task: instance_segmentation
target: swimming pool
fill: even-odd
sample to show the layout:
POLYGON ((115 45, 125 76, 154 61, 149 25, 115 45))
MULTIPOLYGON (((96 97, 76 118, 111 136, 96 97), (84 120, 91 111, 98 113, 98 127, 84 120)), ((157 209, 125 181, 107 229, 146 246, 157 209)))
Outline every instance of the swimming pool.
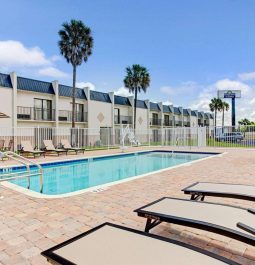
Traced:
MULTIPOLYGON (((143 152, 108 156, 83 159, 53 163, 48 163, 42 164, 43 170, 43 194, 52 195, 59 195, 86 189, 102 185, 153 172, 186 163, 211 156, 213 154, 205 153, 192 153, 157 151, 151 151, 147 152, 143 152)), ((31 177, 30 190, 39 192, 40 188, 39 181, 39 176, 31 177)), ((13 180, 12 183, 22 187, 27 188, 27 179, 23 179, 13 180)), ((13 168, 13 172, 23 170, 17 167, 18 168, 13 168)))

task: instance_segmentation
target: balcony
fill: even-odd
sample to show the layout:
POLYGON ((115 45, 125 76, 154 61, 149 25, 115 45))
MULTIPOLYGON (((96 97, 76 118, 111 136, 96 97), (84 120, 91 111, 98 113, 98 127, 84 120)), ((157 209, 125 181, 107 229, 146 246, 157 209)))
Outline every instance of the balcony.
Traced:
POLYGON ((53 109, 40 108, 30 107, 26 107, 18 106, 17 109, 17 119, 24 120, 30 120, 49 121, 55 121, 55 110, 53 109))
POLYGON ((155 126, 161 126, 161 119, 155 118, 151 118, 150 121, 150 125, 155 126))
POLYGON ((190 127, 190 122, 186 121, 184 121, 183 124, 184 127, 190 127))
MULTIPOLYGON (((68 122, 72 122, 72 111, 63 110, 59 110, 58 120, 64 122, 64 121, 68 122)), ((76 112, 75 115, 75 122, 87 122, 88 118, 87 120, 87 112, 76 112)))
POLYGON ((175 127, 182 127, 183 126, 182 121, 175 121, 175 127))
POLYGON ((117 124, 132 124, 132 117, 130 116, 115 115, 114 118, 114 123, 117 124))
POLYGON ((173 126, 173 124, 172 120, 164 120, 163 126, 173 126))

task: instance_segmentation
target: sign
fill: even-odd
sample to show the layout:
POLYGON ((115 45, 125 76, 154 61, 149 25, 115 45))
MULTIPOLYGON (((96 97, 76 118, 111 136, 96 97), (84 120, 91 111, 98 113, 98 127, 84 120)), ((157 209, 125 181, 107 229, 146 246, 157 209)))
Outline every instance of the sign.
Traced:
POLYGON ((236 93, 234 93, 230 90, 225 93, 224 94, 224 98, 235 98, 236 97, 235 94, 236 93))
POLYGON ((241 90, 218 90, 218 97, 221 98, 232 98, 230 99, 237 98, 241 98, 241 90))

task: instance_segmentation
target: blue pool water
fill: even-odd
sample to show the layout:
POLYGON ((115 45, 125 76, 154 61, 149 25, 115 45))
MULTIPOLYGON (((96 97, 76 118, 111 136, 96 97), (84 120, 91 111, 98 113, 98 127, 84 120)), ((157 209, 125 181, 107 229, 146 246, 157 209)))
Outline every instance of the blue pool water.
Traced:
MULTIPOLYGON (((154 152, 150 152, 136 153, 103 157, 58 163, 43 164, 44 183, 43 190, 44 194, 52 195, 63 194, 80 190, 100 185, 117 181, 147 173, 171 167, 196 160, 210 156, 211 154, 178 153, 152 151, 154 152)), ((39 193, 39 176, 36 176, 31 178, 31 184, 30 189, 39 193)), ((27 188, 27 179, 12 180, 12 182, 20 186, 27 188)), ((12 171, 21 170, 17 168, 12 171)))

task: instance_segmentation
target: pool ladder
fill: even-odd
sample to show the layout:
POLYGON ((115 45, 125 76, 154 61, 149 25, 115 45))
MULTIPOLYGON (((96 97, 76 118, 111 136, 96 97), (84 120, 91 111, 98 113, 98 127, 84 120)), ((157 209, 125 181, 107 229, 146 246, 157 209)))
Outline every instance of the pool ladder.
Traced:
MULTIPOLYGON (((8 151, 4 152, 0 151, 0 158, 2 158, 6 157, 10 159, 14 160, 20 163, 21 164, 25 165, 26 169, 26 171, 10 173, 0 174, 0 182, 18 179, 25 178, 29 179, 28 180, 28 184, 27 188, 30 189, 30 177, 35 176, 40 176, 40 191, 42 194, 43 190, 43 170, 40 164, 37 163, 31 160, 17 154, 11 151, 8 151), (37 167, 38 171, 34 173, 31 173, 30 166, 31 165, 33 165, 37 167)), ((11 167, 7 168, 8 167, 4 168, 4 171, 9 171, 10 168, 11 170, 11 167)))

